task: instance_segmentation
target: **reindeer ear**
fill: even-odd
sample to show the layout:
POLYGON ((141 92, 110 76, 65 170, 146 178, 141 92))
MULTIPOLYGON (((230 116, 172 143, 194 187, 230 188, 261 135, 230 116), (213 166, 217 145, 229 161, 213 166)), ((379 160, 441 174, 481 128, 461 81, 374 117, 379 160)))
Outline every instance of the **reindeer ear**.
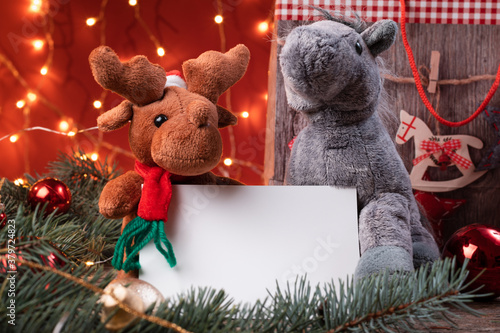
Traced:
POLYGON ((238 120, 236 116, 232 113, 223 107, 219 105, 217 105, 218 119, 218 128, 223 128, 231 125, 232 126, 236 125, 238 120))
POLYGON ((99 130, 106 132, 112 131, 120 128, 124 126, 128 121, 132 119, 133 113, 132 105, 129 101, 125 100, 117 106, 110 110, 104 113, 98 117, 97 122, 99 130))
POLYGON ((120 95, 135 104, 142 106, 161 99, 163 95, 166 79, 165 71, 161 66, 150 63, 145 56, 136 56, 126 62, 121 62, 115 52, 110 48, 106 46, 99 46, 90 53, 89 60, 92 72, 96 81, 104 88, 112 91, 120 95))
POLYGON ((219 96, 240 79, 245 73, 250 57, 249 49, 241 43, 224 54, 216 51, 208 51, 201 54, 198 58, 185 61, 182 66, 189 91, 199 94, 209 99, 212 103, 216 104, 219 96))
POLYGON ((398 26, 394 21, 390 20, 382 20, 375 23, 360 34, 374 57, 378 56, 382 52, 388 49, 395 42, 398 31, 398 26))

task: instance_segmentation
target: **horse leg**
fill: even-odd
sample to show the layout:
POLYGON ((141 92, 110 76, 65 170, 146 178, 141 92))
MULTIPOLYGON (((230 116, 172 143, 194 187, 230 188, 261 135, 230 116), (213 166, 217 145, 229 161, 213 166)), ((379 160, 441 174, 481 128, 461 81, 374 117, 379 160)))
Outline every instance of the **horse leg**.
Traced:
POLYGON ((409 198, 396 193, 382 193, 366 205, 361 211, 359 218, 359 236, 362 255, 356 268, 355 275, 356 280, 375 273, 388 269, 390 274, 400 271, 413 271, 412 246, 410 224, 409 198))
POLYGON ((416 201, 413 201, 410 207, 411 221, 411 233, 413 252, 413 264, 415 269, 417 269, 421 266, 427 263, 431 263, 439 258, 440 254, 434 238, 429 231, 432 227, 426 217, 420 214, 416 201))

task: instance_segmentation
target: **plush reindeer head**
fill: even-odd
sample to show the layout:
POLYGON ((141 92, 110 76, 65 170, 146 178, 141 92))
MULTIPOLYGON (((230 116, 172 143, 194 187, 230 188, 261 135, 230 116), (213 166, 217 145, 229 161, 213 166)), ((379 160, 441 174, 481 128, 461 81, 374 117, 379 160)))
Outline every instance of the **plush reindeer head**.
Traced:
POLYGON ((115 130, 122 127, 130 121, 129 142, 132 152, 141 163, 151 166, 159 166, 171 173, 186 176, 198 175, 209 171, 217 165, 222 153, 222 140, 218 128, 236 124, 237 118, 230 112, 217 104, 218 97, 241 78, 246 70, 250 56, 247 48, 240 44, 224 54, 214 51, 207 51, 197 58, 186 61, 182 66, 187 88, 166 85, 166 73, 162 67, 152 64, 143 56, 136 56, 126 62, 121 62, 110 47, 101 46, 92 51, 89 57, 91 68, 96 81, 104 88, 112 91, 126 98, 121 104, 101 115, 98 119, 98 128, 105 132, 115 130))

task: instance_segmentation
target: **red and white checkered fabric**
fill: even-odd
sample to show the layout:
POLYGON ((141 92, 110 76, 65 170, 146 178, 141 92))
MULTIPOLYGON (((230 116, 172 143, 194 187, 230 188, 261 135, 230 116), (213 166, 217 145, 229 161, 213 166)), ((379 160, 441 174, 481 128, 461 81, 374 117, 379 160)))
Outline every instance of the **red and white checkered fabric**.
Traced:
POLYGON ((413 161, 413 165, 417 165, 419 163, 423 160, 436 153, 441 152, 449 157, 456 164, 461 166, 466 169, 472 166, 472 162, 471 161, 456 153, 456 149, 457 150, 461 148, 461 143, 459 139, 453 139, 448 141, 441 145, 437 142, 429 140, 423 140, 419 148, 428 152, 417 157, 413 161))
MULTIPOLYGON (((500 0, 406 0, 406 17, 408 23, 466 24, 500 25, 500 0)), ((319 19, 318 13, 309 6, 320 7, 329 10, 341 10, 348 8, 356 12, 365 20, 369 22, 374 22, 383 19, 391 19, 397 22, 400 20, 400 0, 277 0, 275 10, 275 20, 314 20, 319 19)))

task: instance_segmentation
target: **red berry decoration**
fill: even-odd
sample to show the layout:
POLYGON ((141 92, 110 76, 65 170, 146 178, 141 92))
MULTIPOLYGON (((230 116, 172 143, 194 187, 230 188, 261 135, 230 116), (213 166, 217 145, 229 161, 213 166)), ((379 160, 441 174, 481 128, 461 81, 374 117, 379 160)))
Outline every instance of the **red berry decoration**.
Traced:
POLYGON ((34 210, 40 202, 41 206, 48 202, 45 213, 47 215, 58 209, 57 214, 64 214, 69 210, 71 202, 71 193, 66 184, 59 180, 54 178, 47 178, 40 180, 33 184, 28 194, 28 202, 34 210))
POLYGON ((457 264, 462 266, 466 258, 470 260, 467 265, 469 272, 466 282, 470 281, 477 276, 484 270, 484 273, 468 288, 469 292, 483 285, 485 285, 477 292, 480 294, 489 293, 493 293, 493 296, 486 298, 481 298, 478 300, 490 300, 500 296, 500 229, 496 227, 492 226, 477 224, 473 224, 457 230, 444 246, 443 257, 451 257, 456 256, 457 264))
POLYGON ((1 212, 0 215, 0 230, 4 228, 7 223, 7 214, 6 216, 5 212, 1 212))

